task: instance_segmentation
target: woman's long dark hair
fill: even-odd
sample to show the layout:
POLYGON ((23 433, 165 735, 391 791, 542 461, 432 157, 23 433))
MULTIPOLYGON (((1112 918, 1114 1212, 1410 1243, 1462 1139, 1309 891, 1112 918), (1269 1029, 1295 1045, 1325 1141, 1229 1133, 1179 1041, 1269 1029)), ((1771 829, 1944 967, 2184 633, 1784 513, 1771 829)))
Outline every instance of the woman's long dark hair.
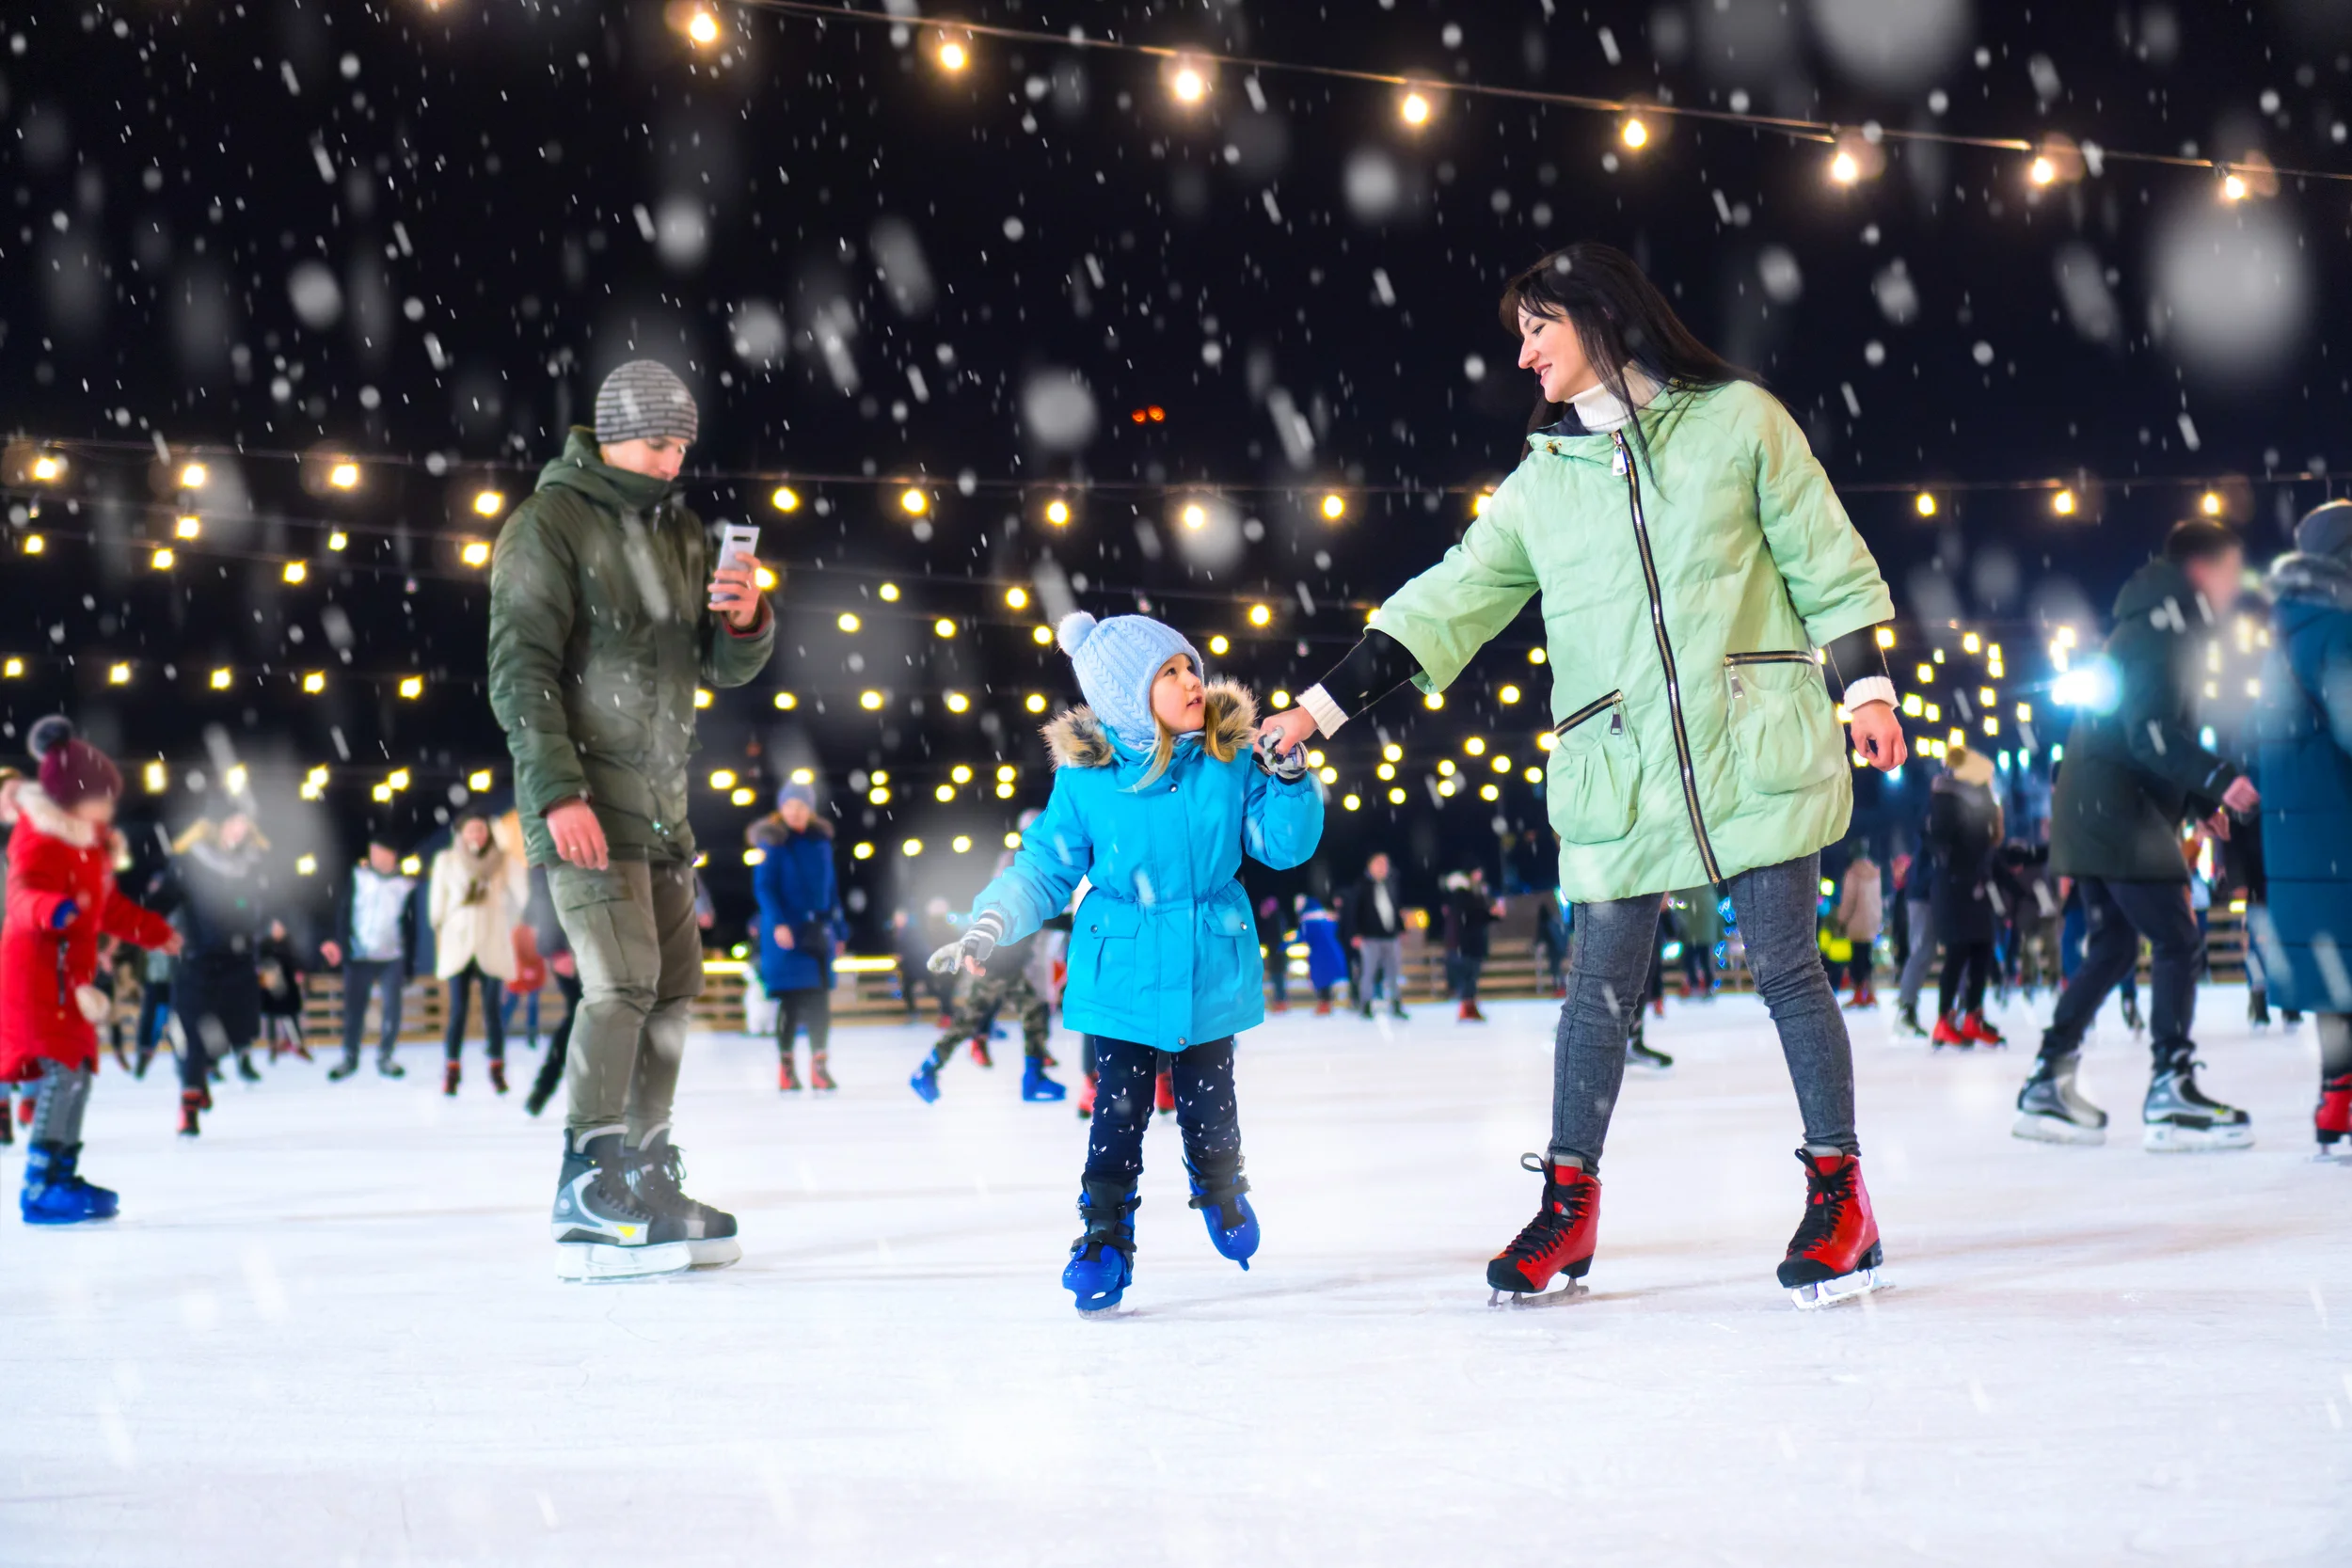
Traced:
MULTIPOLYGON (((1724 360, 1696 338, 1629 254, 1603 243, 1579 242, 1551 252, 1509 280, 1500 303, 1500 318, 1506 330, 1518 338, 1521 312, 1568 322, 1605 388, 1629 408, 1634 406, 1626 371, 1633 365, 1664 387, 1703 391, 1736 380, 1761 384, 1755 374, 1724 360)), ((1530 434, 1563 419, 1566 407, 1544 400, 1540 394, 1527 428, 1530 434)), ((1648 456, 1645 435, 1638 419, 1629 428, 1632 440, 1648 456)))

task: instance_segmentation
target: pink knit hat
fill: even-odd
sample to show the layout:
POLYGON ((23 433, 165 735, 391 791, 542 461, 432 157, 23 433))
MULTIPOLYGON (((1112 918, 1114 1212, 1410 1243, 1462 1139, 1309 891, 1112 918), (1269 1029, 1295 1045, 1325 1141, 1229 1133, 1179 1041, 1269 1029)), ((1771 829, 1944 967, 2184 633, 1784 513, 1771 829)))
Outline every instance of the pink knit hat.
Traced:
POLYGON ((115 764, 100 750, 78 737, 70 720, 55 715, 37 721, 28 736, 30 749, 39 761, 38 775, 41 790, 57 807, 70 808, 90 799, 118 797, 122 791, 122 778, 115 764))

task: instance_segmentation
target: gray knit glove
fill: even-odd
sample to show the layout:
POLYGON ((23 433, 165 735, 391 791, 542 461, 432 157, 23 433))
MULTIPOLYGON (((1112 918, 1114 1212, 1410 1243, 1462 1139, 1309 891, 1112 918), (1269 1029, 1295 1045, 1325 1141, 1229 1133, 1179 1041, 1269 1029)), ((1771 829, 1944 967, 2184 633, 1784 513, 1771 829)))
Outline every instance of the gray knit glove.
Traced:
POLYGON ((946 974, 968 965, 976 971, 985 964, 999 941, 1004 927, 999 912, 990 909, 978 915, 957 942, 940 947, 928 958, 927 967, 930 973, 946 974))
POLYGON ((1260 769, 1283 783, 1294 783, 1304 777, 1309 769, 1307 748, 1303 742, 1296 746, 1285 756, 1278 755, 1275 749, 1276 737, 1270 735, 1260 735, 1255 743, 1255 757, 1260 769))

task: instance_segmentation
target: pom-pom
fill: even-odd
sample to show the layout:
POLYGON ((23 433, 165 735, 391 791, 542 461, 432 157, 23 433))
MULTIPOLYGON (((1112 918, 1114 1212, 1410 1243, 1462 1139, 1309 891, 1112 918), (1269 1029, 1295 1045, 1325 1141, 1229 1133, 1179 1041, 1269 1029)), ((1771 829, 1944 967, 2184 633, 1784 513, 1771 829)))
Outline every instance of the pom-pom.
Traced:
POLYGON ((75 737, 76 730, 72 721, 63 715, 51 715, 37 721, 30 726, 27 735, 28 751, 35 761, 40 761, 52 750, 75 737))
POLYGON ((1079 610, 1064 616, 1058 624, 1057 634, 1058 644, 1066 654, 1074 657, 1081 646, 1098 624, 1095 616, 1079 610))

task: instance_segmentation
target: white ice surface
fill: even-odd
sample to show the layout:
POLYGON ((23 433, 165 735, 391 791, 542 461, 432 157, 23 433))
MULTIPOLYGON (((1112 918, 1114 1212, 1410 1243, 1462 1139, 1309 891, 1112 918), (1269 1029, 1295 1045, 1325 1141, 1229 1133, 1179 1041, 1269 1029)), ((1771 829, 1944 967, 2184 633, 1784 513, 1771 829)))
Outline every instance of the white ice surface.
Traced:
POLYGON ((444 1101, 422 1049, 401 1084, 288 1065, 256 1090, 230 1082, 199 1144, 176 1143, 167 1077, 102 1076, 85 1165, 125 1195, 119 1222, 56 1232, 0 1223, 0 1562, 133 1564, 1693 1563, 2352 1563, 2352 1169, 2310 1163, 2312 1033, 2249 1035, 2237 990, 2203 996, 2210 1089, 2254 1111, 2261 1142, 2250 1153, 2155 1157, 2137 1147, 2145 1057, 2108 1015, 2086 1076, 2121 1136, 2088 1151, 2013 1141, 2010 1102, 2031 1050, 2024 1008, 2010 1053, 1935 1057, 1860 1018, 1861 1133, 1894 1288, 1865 1304, 1800 1315, 1771 1278, 1802 1206, 1794 1106, 1771 1031, 1752 1000, 1675 1009, 1651 1038, 1681 1058, 1672 1078, 1629 1080, 1611 1142, 1593 1296, 1549 1311, 1490 1312, 1481 1268, 1534 1211, 1537 1181, 1516 1165, 1547 1129, 1549 1007, 1497 1004, 1484 1030, 1426 1006, 1403 1029, 1294 1014, 1245 1038, 1241 1107, 1265 1248, 1247 1275, 1216 1257, 1184 1196, 1174 1128, 1151 1132, 1133 1316, 1083 1322, 1057 1283, 1073 1221, 1083 1131, 1068 1107, 1020 1103, 1016 1045, 987 1073, 959 1059, 929 1108, 903 1086, 928 1034, 896 1027, 838 1032, 838 1098, 779 1097, 766 1041, 696 1038, 677 1115, 694 1192, 740 1212, 747 1256, 734 1270, 647 1285, 559 1285, 545 1227, 558 1133, 470 1081, 444 1101))

